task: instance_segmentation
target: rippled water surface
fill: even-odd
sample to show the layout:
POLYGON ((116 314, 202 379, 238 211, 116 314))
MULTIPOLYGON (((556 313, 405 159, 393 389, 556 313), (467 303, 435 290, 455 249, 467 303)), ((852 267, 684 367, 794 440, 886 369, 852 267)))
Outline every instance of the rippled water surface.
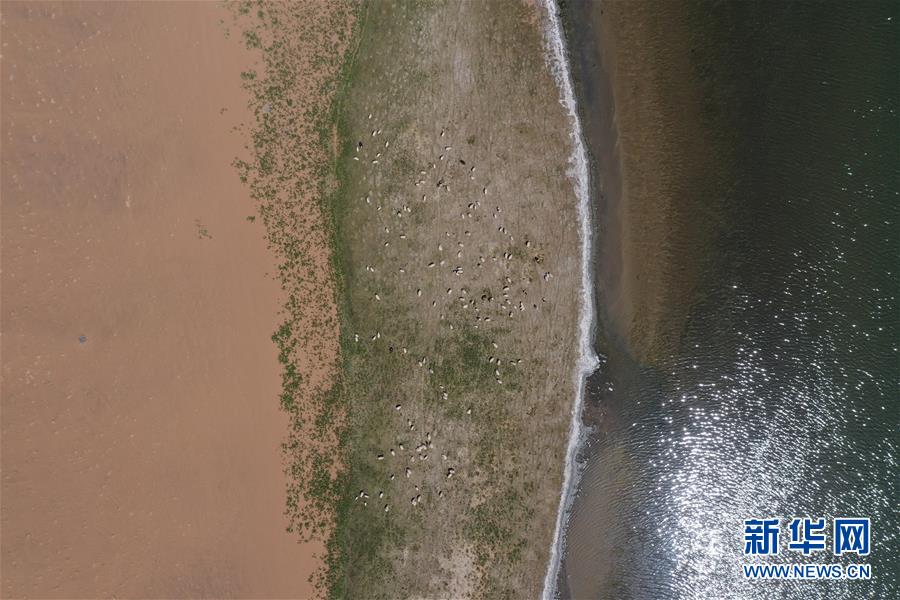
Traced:
MULTIPOLYGON (((714 123, 729 123, 727 163, 702 166, 726 184, 675 205, 687 222, 713 219, 717 227, 666 231, 675 266, 681 248, 702 248, 703 260, 686 267, 696 269, 698 284, 675 300, 683 304, 683 321, 660 325, 677 331, 674 342, 653 356, 637 355, 627 338, 599 333, 598 347, 606 359, 589 384, 596 428, 583 454, 583 474, 569 523, 560 585, 563 596, 621 598, 900 598, 900 534, 898 482, 900 475, 900 343, 898 295, 900 192, 900 83, 900 9, 896 3, 669 3, 635 6, 628 18, 643 19, 647 10, 663 11, 693 36, 691 43, 667 49, 668 39, 617 40, 620 53, 629 43, 660 44, 659 62, 646 69, 687 69, 689 84, 715 90, 707 99, 714 123), (747 582, 740 575, 745 517, 870 516, 874 548, 868 559, 875 577, 869 582, 747 582), (687 64, 675 52, 700 50, 687 64)), ((808 556, 786 550, 783 539, 782 554, 771 562, 849 562, 825 552, 808 556)), ((574 68, 586 87, 600 86, 598 66, 584 61, 574 68)), ((600 284, 600 316, 607 334, 618 326, 600 284)), ((598 43, 599 30, 588 31, 570 23, 573 44, 598 43)), ((601 9, 597 6, 572 8, 577 18, 601 9)), ((684 139, 688 156, 675 166, 690 163, 690 145, 704 140, 684 139)), ((582 105, 590 129, 591 112, 601 108, 582 105)), ((610 268, 601 254, 597 269, 610 268)), ((590 140, 595 157, 604 151, 590 140)))

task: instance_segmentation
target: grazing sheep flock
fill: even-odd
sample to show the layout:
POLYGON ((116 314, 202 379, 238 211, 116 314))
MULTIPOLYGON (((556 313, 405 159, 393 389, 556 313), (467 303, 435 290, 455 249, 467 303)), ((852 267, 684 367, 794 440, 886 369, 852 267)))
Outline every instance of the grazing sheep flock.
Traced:
POLYGON ((558 505, 577 357, 580 264, 577 201, 567 172, 570 150, 569 123, 545 57, 537 8, 518 3, 500 11, 493 3, 454 2, 443 4, 375 4, 369 12, 343 107, 340 206, 337 225, 347 307, 342 316, 342 393, 348 404, 349 481, 337 526, 343 544, 341 589, 350 597, 377 587, 388 597, 538 596, 558 505))
MULTIPOLYGON (((467 319, 473 329, 490 329, 492 323, 506 319, 513 320, 526 311, 540 312, 546 303, 544 285, 553 275, 547 270, 536 276, 545 257, 531 249, 542 245, 524 235, 518 241, 504 221, 502 204, 515 204, 518 198, 498 198, 493 208, 486 212, 479 197, 489 196, 489 170, 484 168, 485 178, 475 174, 477 167, 471 155, 477 153, 473 145, 454 152, 454 145, 446 145, 452 125, 447 124, 435 138, 435 151, 440 153, 426 168, 410 175, 405 191, 383 197, 375 190, 370 190, 358 200, 369 210, 372 223, 390 223, 379 227, 382 247, 407 242, 408 248, 401 248, 393 255, 381 254, 383 260, 389 256, 398 264, 383 264, 387 271, 399 273, 396 290, 411 290, 403 300, 422 305, 432 321, 453 330, 467 319), (423 252, 414 248, 416 227, 407 225, 429 201, 427 193, 416 201, 414 188, 422 186, 435 190, 430 201, 440 206, 442 212, 458 210, 460 225, 442 233, 448 248, 440 241, 423 252), (483 281, 493 277, 501 288, 497 295, 487 291, 473 294, 472 289, 483 289, 483 281), (488 215, 502 224, 485 228, 488 215)), ((391 465, 407 464, 404 472, 412 487, 394 493, 407 496, 412 488, 419 493, 426 471, 444 470, 447 481, 457 472, 454 466, 445 466, 455 449, 447 446, 435 446, 430 430, 413 449, 405 451, 403 443, 397 442, 401 455, 393 448, 376 451, 373 457, 379 461, 389 460, 391 465), (431 449, 442 449, 441 461, 425 465, 431 449)), ((366 171, 361 176, 367 180, 378 179, 373 171, 392 158, 385 154, 391 146, 390 132, 380 128, 374 112, 366 118, 374 124, 368 135, 373 141, 356 140, 353 159, 366 171)), ((499 356, 488 356, 495 382, 502 386, 505 373, 522 365, 524 359, 513 355, 501 357, 504 348, 500 342, 492 339, 491 346, 499 356)), ((416 430, 416 421, 404 415, 402 404, 394 404, 398 425, 398 440, 416 430)), ((378 342, 375 352, 394 352, 391 333, 375 331, 368 336, 370 342, 378 342)), ((415 364, 433 374, 430 364, 436 357, 421 356, 415 364)), ((421 494, 416 492, 409 503, 411 509, 426 506, 421 494)), ((426 495, 444 499, 444 488, 428 489, 426 495)), ((368 507, 368 493, 362 489, 354 500, 362 500, 361 507, 368 507)), ((379 272, 374 266, 366 264, 365 273, 375 277, 379 272)), ((363 343, 358 332, 353 335, 354 343, 363 343)), ((374 301, 383 300, 381 292, 374 292, 374 301)), ((393 507, 389 500, 382 508, 387 512, 393 507)), ((395 481, 393 472, 387 476, 387 481, 395 481)), ((444 391, 440 399, 447 400, 449 395, 444 391)), ((467 408, 466 415, 472 416, 472 408, 467 408)))

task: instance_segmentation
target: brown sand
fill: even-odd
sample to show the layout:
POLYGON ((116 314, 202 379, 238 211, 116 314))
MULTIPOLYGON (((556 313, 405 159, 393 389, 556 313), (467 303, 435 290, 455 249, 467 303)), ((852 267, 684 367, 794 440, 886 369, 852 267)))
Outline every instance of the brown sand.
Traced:
POLYGON ((238 72, 252 60, 235 40, 226 39, 218 22, 228 14, 215 3, 2 4, 2 596, 7 597, 279 597, 308 595, 315 545, 300 545, 284 529, 284 484, 280 446, 287 422, 278 409, 279 369, 270 335, 278 323, 279 284, 266 274, 273 264, 260 227, 244 220, 254 211, 229 162, 241 152, 242 138, 229 129, 247 117, 238 72))

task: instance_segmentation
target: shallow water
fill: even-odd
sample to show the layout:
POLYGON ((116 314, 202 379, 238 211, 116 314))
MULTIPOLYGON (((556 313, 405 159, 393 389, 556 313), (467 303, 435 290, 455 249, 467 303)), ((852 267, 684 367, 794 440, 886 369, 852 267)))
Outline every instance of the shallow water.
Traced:
MULTIPOLYGON (((695 123, 674 122, 678 113, 658 113, 659 122, 645 125, 672 136, 687 149, 678 159, 656 165, 672 180, 698 181, 695 196, 672 184, 674 201, 653 203, 632 195, 649 223, 662 223, 660 248, 645 248, 639 258, 684 270, 684 278, 661 277, 654 292, 673 308, 656 326, 662 342, 643 352, 617 317, 611 282, 630 275, 614 256, 621 250, 602 243, 598 258, 599 310, 603 328, 596 343, 606 359, 589 383, 589 420, 597 426, 582 454, 584 470, 568 525, 560 586, 562 596, 624 598, 884 598, 898 595, 898 428, 900 424, 897 279, 900 172, 898 157, 900 91, 896 63, 900 53, 897 4, 875 3, 848 5, 672 2, 654 6, 633 2, 615 18, 644 19, 683 32, 681 39, 654 24, 640 30, 651 37, 615 39, 615 51, 625 56, 638 45, 653 46, 656 63, 646 65, 646 82, 632 73, 632 83, 647 84, 661 72, 679 72, 658 86, 676 99, 693 97, 669 86, 692 86, 705 103, 695 123), (872 518, 873 552, 864 562, 872 565, 874 579, 867 582, 749 582, 742 579, 743 518, 864 516, 872 518), (722 159, 711 163, 698 144, 713 146, 722 159), (659 221, 654 211, 675 210, 677 217, 659 221)), ((603 73, 598 63, 578 59, 575 47, 574 73, 581 82, 586 129, 602 130, 603 73)), ((570 9, 570 44, 599 44, 600 31, 586 24, 601 8, 576 5, 570 9)), ((774 563, 845 562, 827 551, 809 556, 784 550, 774 563)), ((613 223, 600 222, 598 235, 625 244, 630 234, 613 223)), ((600 220, 617 218, 599 192, 594 193, 600 220)), ((596 165, 609 153, 595 138, 590 142, 596 165)), ((626 153, 636 137, 622 128, 620 142, 626 153)))

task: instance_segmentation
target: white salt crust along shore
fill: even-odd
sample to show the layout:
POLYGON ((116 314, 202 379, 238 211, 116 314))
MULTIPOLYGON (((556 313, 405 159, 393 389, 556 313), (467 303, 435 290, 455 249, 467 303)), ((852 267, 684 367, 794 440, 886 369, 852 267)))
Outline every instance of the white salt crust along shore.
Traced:
POLYGON ((598 359, 591 345, 594 321, 593 277, 591 256, 592 250, 592 224, 590 202, 590 185, 587 154, 572 81, 558 7, 556 0, 542 0, 544 16, 544 40, 546 48, 546 59, 560 92, 560 102, 569 114, 572 148, 567 175, 572 178, 577 199, 580 229, 582 274, 579 328, 579 359, 574 372, 576 394, 572 405, 569 431, 560 501, 542 594, 543 600, 550 600, 556 596, 556 584, 564 543, 564 524, 567 518, 579 477, 576 471, 575 457, 585 438, 581 417, 586 379, 598 367, 598 359))

